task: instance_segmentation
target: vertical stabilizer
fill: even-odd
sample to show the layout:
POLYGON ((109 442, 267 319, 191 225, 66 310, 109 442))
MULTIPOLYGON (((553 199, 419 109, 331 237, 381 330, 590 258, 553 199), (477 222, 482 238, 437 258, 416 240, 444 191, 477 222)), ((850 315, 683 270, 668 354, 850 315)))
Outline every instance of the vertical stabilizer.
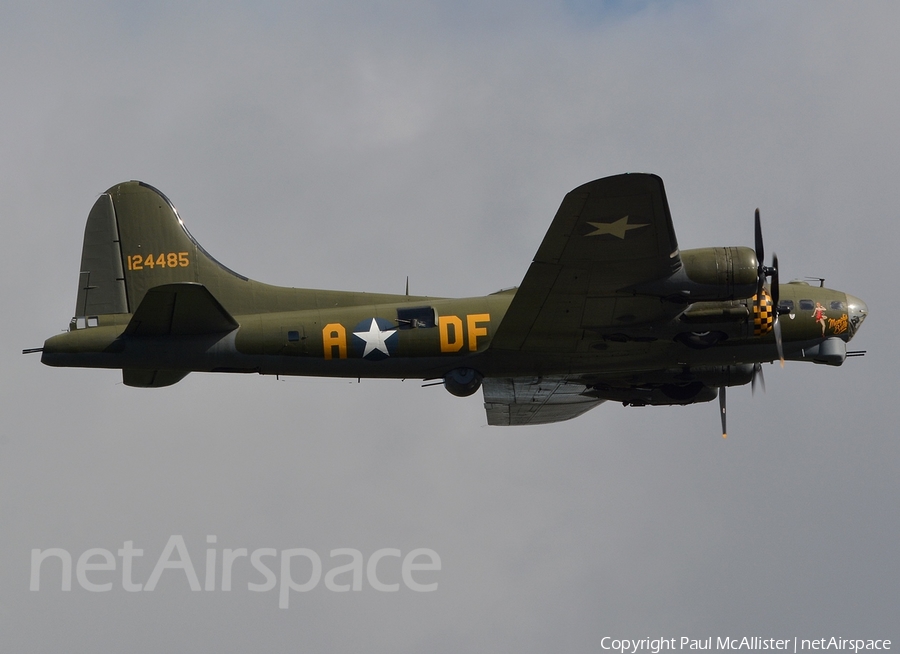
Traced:
POLYGON ((141 182, 132 181, 120 184, 108 190, 105 197, 111 200, 121 243, 121 268, 124 272, 127 301, 131 313, 137 310, 148 290, 161 285, 187 282, 204 284, 213 295, 225 301, 243 300, 249 293, 248 279, 228 269, 210 256, 189 234, 171 202, 158 190, 141 182))
POLYGON ((95 203, 89 215, 85 230, 75 314, 76 317, 129 312, 123 269, 123 261, 114 206, 110 194, 104 193, 95 203))
MULTIPOLYGON (((162 192, 143 182, 128 181, 109 188, 96 202, 89 215, 85 232, 75 319, 112 314, 135 314, 149 290, 173 284, 198 284, 204 286, 227 313, 234 316, 260 312, 293 310, 317 307, 317 292, 276 287, 256 282, 231 270, 212 257, 189 233, 174 207, 162 192)), ((181 294, 188 299, 198 296, 181 294)))

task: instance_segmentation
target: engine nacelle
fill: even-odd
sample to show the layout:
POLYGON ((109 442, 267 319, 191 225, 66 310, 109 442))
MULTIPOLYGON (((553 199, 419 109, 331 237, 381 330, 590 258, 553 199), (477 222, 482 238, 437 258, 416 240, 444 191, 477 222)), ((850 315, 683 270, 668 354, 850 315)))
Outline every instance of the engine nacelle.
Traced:
POLYGON ((744 385, 750 383, 753 379, 755 368, 755 364, 739 364, 741 365, 697 367, 692 368, 690 372, 697 380, 710 387, 727 387, 744 385))
POLYGON ((715 388, 711 388, 698 381, 685 384, 666 383, 657 385, 627 388, 620 388, 597 385, 588 390, 583 394, 601 399, 621 402, 627 406, 648 406, 685 405, 702 402, 707 402, 716 398, 717 392, 715 388))
POLYGON ((701 299, 702 293, 709 293, 708 300, 732 300, 752 297, 757 292, 758 276, 758 262, 754 250, 747 247, 713 247, 687 250, 680 252, 686 276, 699 287, 696 292, 691 293, 692 299, 701 299))
POLYGON ((686 250, 679 252, 683 266, 668 278, 634 286, 630 289, 637 294, 657 296, 673 302, 690 303, 704 301, 727 301, 750 298, 757 293, 759 268, 755 251, 747 247, 715 247, 686 250))
POLYGON ((483 375, 471 368, 457 368, 448 372, 443 379, 446 390, 452 394, 459 397, 464 397, 469 396, 476 392, 481 386, 483 375))
POLYGON ((642 406, 685 405, 711 401, 716 398, 720 387, 744 385, 752 381, 755 367, 753 363, 728 366, 714 366, 693 368, 688 371, 662 371, 656 381, 628 388, 610 386, 603 384, 597 384, 587 389, 584 394, 602 399, 617 401, 629 406, 642 406))

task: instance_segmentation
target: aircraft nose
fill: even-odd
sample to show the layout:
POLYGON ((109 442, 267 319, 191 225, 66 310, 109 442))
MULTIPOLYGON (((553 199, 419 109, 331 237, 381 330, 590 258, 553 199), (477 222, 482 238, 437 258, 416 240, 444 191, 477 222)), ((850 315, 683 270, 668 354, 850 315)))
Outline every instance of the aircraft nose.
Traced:
POLYGON ((847 302, 850 326, 851 336, 855 334, 868 314, 868 310, 867 305, 857 297, 847 294, 847 302))

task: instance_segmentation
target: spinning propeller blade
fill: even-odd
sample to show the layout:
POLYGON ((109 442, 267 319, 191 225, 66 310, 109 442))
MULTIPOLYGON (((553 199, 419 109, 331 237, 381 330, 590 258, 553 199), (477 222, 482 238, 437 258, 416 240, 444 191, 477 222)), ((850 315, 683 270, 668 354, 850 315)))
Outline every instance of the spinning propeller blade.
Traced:
POLYGON ((771 283, 770 287, 772 298, 774 314, 774 323, 773 327, 776 346, 781 367, 784 368, 785 361, 783 351, 781 328, 779 320, 779 289, 778 260, 777 255, 773 253, 773 261, 771 283))
POLYGON ((727 439, 726 416, 726 386, 719 387, 719 403, 722 431, 722 437, 727 439))
POLYGON ((766 269, 764 265, 764 247, 761 226, 760 212, 758 208, 755 211, 755 251, 758 264, 758 275, 757 298, 761 297, 766 277, 766 269))
POLYGON ((762 364, 757 362, 754 366, 753 376, 751 378, 751 391, 754 395, 757 381, 757 377, 759 380, 760 386, 763 392, 766 393, 765 382, 763 373, 762 364))
POLYGON ((765 300, 763 293, 764 285, 767 278, 771 278, 770 287, 770 294, 772 303, 773 319, 773 329, 778 355, 782 368, 784 367, 784 360, 781 329, 779 322, 779 285, 778 262, 777 254, 773 254, 772 267, 764 266, 765 253, 761 225, 760 213, 758 207, 755 212, 755 251, 758 263, 758 282, 756 300, 760 310, 764 308, 765 300))
MULTIPOLYGON (((772 328, 779 360, 784 368, 784 358, 781 326, 779 320, 779 298, 780 290, 779 286, 778 257, 774 253, 771 268, 765 265, 765 251, 761 225, 760 210, 756 208, 754 222, 755 252, 758 264, 758 276, 757 291, 754 301, 756 303, 755 316, 765 315, 769 309, 767 302, 771 302, 772 328), (769 292, 765 292, 766 279, 770 280, 769 292)), ((719 389, 719 404, 722 433, 723 438, 727 438, 727 422, 726 387, 722 385, 719 389)), ((755 363, 751 380, 751 389, 754 394, 758 378, 761 389, 765 392, 765 383, 761 363, 755 363)))

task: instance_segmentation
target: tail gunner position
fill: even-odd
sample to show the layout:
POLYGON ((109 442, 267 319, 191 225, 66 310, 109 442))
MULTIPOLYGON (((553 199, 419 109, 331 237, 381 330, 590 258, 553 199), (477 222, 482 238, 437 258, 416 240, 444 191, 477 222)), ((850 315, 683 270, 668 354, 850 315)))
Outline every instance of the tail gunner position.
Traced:
POLYGON ((126 386, 159 387, 175 384, 192 371, 345 377, 416 378, 439 381, 454 395, 467 396, 482 388, 489 425, 541 424, 574 418, 608 399, 632 406, 689 404, 719 399, 725 435, 725 387, 752 383, 761 372, 761 364, 778 359, 839 366, 851 355, 846 346, 867 316, 866 303, 850 294, 800 282, 779 284, 777 257, 766 267, 758 210, 755 247, 716 247, 679 251, 661 178, 647 174, 624 174, 588 182, 566 195, 520 287, 486 296, 456 299, 276 287, 251 280, 221 265, 190 235, 170 201, 154 187, 135 181, 118 184, 100 196, 90 212, 85 232, 75 314, 67 332, 48 339, 40 350, 45 365, 121 369, 126 386))

